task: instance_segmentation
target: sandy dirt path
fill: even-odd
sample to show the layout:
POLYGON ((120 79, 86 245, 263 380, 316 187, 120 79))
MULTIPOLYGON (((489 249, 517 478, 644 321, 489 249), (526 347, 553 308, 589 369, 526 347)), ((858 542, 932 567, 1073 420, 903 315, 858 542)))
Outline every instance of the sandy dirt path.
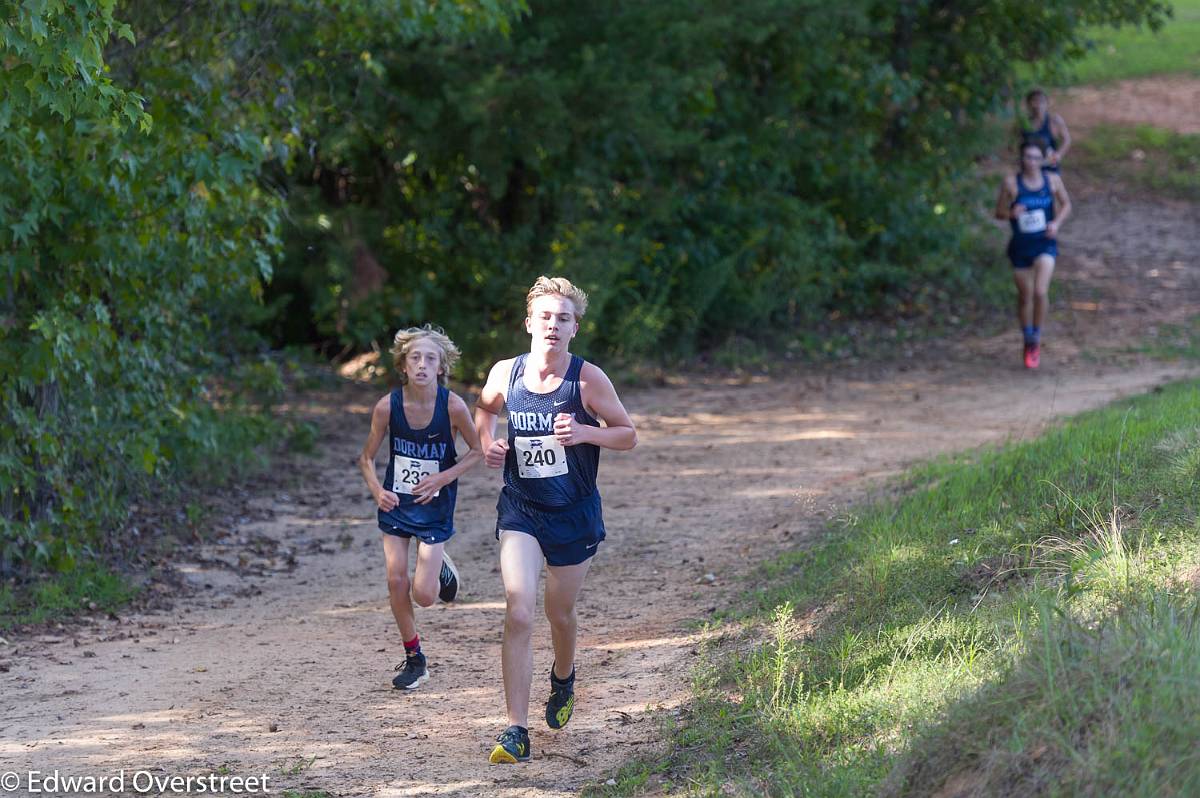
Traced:
MULTIPOLYGON (((633 453, 603 454, 600 481, 609 532, 580 601, 579 707, 568 729, 554 733, 533 722, 534 761, 510 769, 485 764, 491 740, 504 724, 498 661, 503 599, 492 532, 499 474, 480 468, 461 482, 457 537, 449 544, 467 583, 463 601, 418 612, 418 622, 434 678, 416 693, 391 691, 391 668, 403 655, 388 609, 380 548, 369 497, 354 466, 378 389, 354 384, 306 397, 300 409, 322 425, 318 458, 293 457, 248 490, 231 522, 183 568, 191 589, 168 611, 101 619, 0 646, 0 771, 54 770, 79 776, 148 769, 159 775, 269 774, 272 790, 323 790, 335 796, 567 796, 658 742, 658 720, 686 698, 700 622, 736 597, 737 577, 784 548, 797 545, 875 481, 919 459, 986 443, 1030 437, 1054 419, 1196 373, 1193 365, 1156 363, 1120 352, 1146 324, 1200 310, 1195 207, 1147 197, 1129 203, 1102 185, 1079 184, 1077 216, 1066 230, 1043 369, 1033 374, 1020 370, 1018 334, 966 339, 896 363, 738 380, 675 377, 662 387, 623 392, 640 430, 641 444, 633 453), (1121 222, 1150 221, 1162 229, 1155 240, 1115 234, 1121 222)), ((536 632, 534 719, 539 715, 550 658, 545 621, 536 632)))

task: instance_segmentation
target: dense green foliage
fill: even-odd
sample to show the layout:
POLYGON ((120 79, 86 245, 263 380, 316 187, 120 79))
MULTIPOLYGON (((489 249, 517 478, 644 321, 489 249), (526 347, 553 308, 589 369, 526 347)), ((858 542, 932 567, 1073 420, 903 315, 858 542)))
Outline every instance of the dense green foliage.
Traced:
POLYGON ((316 41, 358 58, 356 32, 378 15, 397 42, 427 32, 468 30, 499 15, 497 2, 445 4, 360 2, 190 2, 178 4, 29 0, 0 3, 0 203, 0 272, 4 276, 0 307, 0 574, 45 567, 70 571, 81 554, 93 553, 125 515, 129 495, 186 475, 199 463, 224 460, 219 472, 231 473, 246 447, 267 434, 262 423, 244 424, 229 412, 247 392, 278 387, 278 375, 244 331, 261 315, 262 282, 270 278, 282 200, 263 168, 288 163, 285 133, 304 113, 287 88, 324 75, 307 50, 316 41))
POLYGON ((629 766, 618 787, 598 794, 637 794, 653 775, 705 795, 839 796, 889 794, 1078 795, 1187 794, 1200 777, 1193 755, 1196 701, 1169 698, 1200 671, 1200 640, 1196 632, 1200 530, 1200 386, 1193 380, 1077 417, 1036 440, 942 460, 913 471, 903 498, 878 503, 842 520, 820 545, 779 556, 751 579, 746 619, 767 632, 768 641, 749 648, 739 640, 705 653, 692 717, 674 736, 671 758, 629 766), (946 785, 962 773, 977 790, 959 792, 946 785))
POLYGON ((361 348, 402 324, 432 320, 447 326, 475 365, 513 344, 522 291, 539 271, 567 272, 595 294, 588 344, 616 354, 682 353, 738 331, 760 332, 803 323, 831 311, 859 313, 971 282, 961 245, 972 211, 960 202, 972 155, 972 123, 1002 100, 1019 59, 1049 65, 1079 53, 1084 25, 1160 21, 1165 6, 1157 0, 1012 0, 963 6, 933 0, 817 2, 640 2, 590 6, 551 0, 528 7, 520 0, 182 0, 178 3, 104 0, 0 0, 0 220, 0 430, 0 574, 72 566, 120 526, 130 494, 156 490, 210 462, 229 474, 267 427, 232 412, 250 396, 279 390, 278 375, 251 329, 267 330, 278 343, 319 338, 361 348))
POLYGON ((976 120, 1005 103, 1018 62, 1048 69, 1083 52, 1085 25, 1160 20, 1164 6, 1154 2, 979 3, 758 0, 696 4, 682 0, 595 5, 545 0, 507 36, 395 49, 380 35, 369 48, 376 72, 343 76, 345 103, 314 119, 313 146, 297 163, 287 255, 272 293, 292 309, 278 320, 277 336, 293 339, 315 317, 319 334, 361 348, 403 323, 440 322, 464 346, 469 367, 516 345, 521 294, 538 273, 567 273, 594 294, 590 321, 580 344, 601 352, 631 355, 688 353, 734 333, 787 333, 835 311, 844 315, 902 306, 938 290, 956 292, 975 281, 978 267, 964 258, 964 240, 978 228, 970 182, 976 120))

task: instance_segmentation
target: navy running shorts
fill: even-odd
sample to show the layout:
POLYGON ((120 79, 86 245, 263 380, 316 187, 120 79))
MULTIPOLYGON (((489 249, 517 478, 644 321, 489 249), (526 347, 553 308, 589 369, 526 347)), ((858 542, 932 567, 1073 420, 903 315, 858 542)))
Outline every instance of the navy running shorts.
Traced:
POLYGON ((531 535, 537 540, 549 566, 564 566, 580 564, 594 555, 605 536, 600 495, 598 491, 574 504, 563 507, 551 507, 523 500, 511 494, 506 486, 501 492, 497 505, 498 516, 495 535, 498 540, 501 531, 516 531, 531 535))
POLYGON ((378 527, 385 534, 406 538, 416 538, 419 542, 431 545, 444 543, 452 537, 455 531, 452 527, 447 529, 423 529, 407 528, 381 522, 378 527))
POLYGON ((1053 239, 1045 239, 1027 243, 1019 243, 1011 240, 1006 251, 1013 268, 1024 269, 1032 267, 1034 262, 1039 256, 1048 255, 1056 258, 1058 254, 1057 241, 1053 239))

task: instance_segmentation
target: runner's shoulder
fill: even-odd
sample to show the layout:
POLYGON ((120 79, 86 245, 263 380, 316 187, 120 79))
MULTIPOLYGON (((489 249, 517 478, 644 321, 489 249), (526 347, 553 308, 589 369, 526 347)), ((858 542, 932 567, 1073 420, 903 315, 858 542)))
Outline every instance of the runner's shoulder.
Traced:
POLYGON ((580 383, 584 386, 593 385, 602 387, 606 386, 612 388, 612 382, 605 372, 598 366, 588 361, 584 360, 583 364, 580 370, 579 379, 580 383))
POLYGON ((373 408, 373 415, 386 417, 390 416, 391 406, 391 392, 381 397, 375 404, 373 408))
POLYGON ((468 408, 464 399, 455 392, 448 389, 448 410, 451 414, 468 412, 468 408))

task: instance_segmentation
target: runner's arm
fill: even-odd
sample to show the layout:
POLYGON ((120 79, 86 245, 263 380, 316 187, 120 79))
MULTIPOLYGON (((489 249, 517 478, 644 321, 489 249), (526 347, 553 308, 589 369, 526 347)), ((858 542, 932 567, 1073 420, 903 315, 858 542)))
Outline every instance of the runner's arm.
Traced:
POLYGON ((505 401, 504 390, 511 372, 513 359, 496 362, 491 370, 486 383, 475 406, 475 421, 485 462, 488 467, 497 468, 502 467, 508 450, 508 443, 506 439, 495 437, 497 420, 500 413, 504 408, 505 401))
POLYGON ((588 443, 608 449, 621 451, 633 449, 637 443, 637 434, 633 423, 606 374, 593 364, 586 363, 580 375, 580 391, 585 408, 606 426, 600 427, 580 424, 571 416, 561 413, 555 421, 555 435, 565 445, 588 443))
POLYGON ((384 489, 378 478, 375 460, 379 447, 388 434, 390 418, 390 396, 385 396, 377 402, 372 412, 370 432, 358 459, 360 471, 378 507, 386 512, 394 508, 399 502, 398 497, 393 493, 384 489))
POLYGON ((1001 184, 997 199, 997 202, 994 214, 995 218, 1006 221, 1011 219, 1013 211, 1012 204, 1015 197, 1015 180, 1010 177, 1005 177, 1001 184))
POLYGON ((1055 203, 1055 219, 1048 225, 1048 229, 1052 226, 1055 237, 1063 223, 1070 215, 1072 211, 1072 203, 1064 183, 1059 175, 1053 174, 1047 174, 1055 203))
POLYGON ((1060 164, 1070 148, 1072 143, 1070 132, 1064 119, 1058 113, 1051 116, 1051 131, 1058 139, 1060 143, 1060 147, 1054 152, 1055 160, 1055 165, 1060 164))

